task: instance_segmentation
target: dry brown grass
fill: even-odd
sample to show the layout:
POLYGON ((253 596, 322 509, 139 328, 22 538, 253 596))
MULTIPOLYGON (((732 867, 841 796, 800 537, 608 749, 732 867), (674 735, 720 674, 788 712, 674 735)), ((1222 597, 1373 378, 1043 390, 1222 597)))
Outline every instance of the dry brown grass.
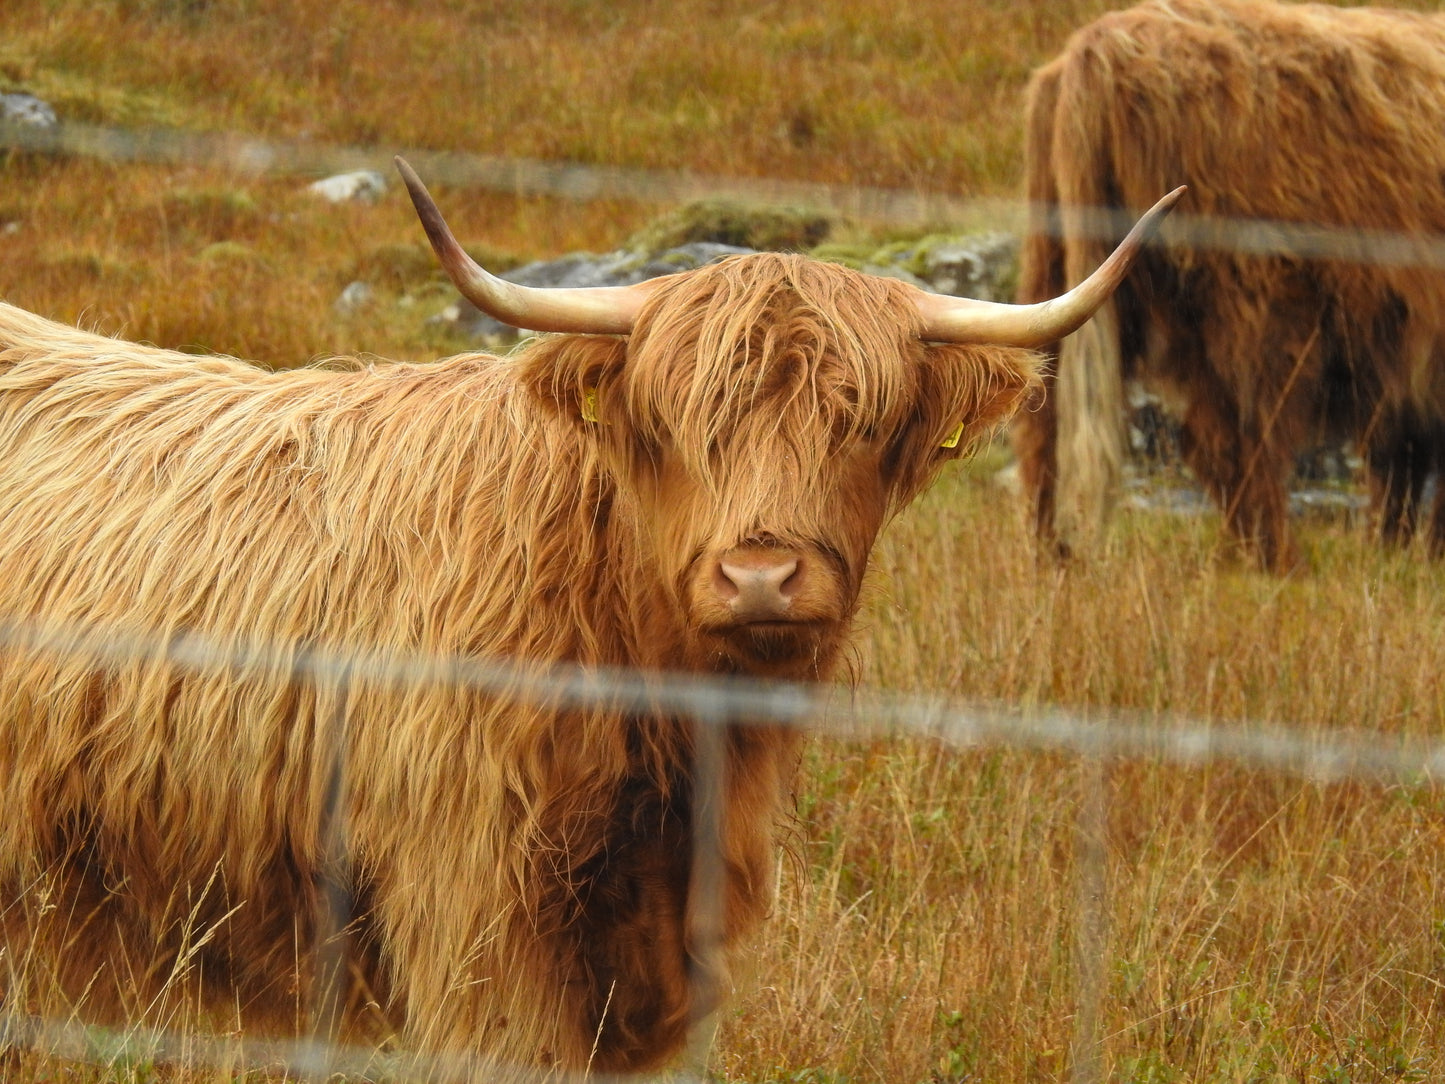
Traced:
POLYGON ((1070 28, 1111 6, 1099 0, 896 4, 881 0, 852 0, 827 7, 732 0, 678 0, 665 10, 639 0, 610 4, 573 0, 415 5, 273 0, 116 0, 92 4, 17 0, 8 6, 0 72, 52 97, 79 119, 165 122, 341 143, 412 145, 624 165, 932 188, 966 194, 1009 186, 1017 159, 1016 92, 1032 66, 1055 49, 1070 28))
MULTIPOLYGON (((842 2, 824 8, 734 0, 683 0, 669 6, 531 0, 528 4, 364 4, 343 0, 6 0, 0 89, 33 89, 79 120, 233 129, 270 137, 515 154, 649 168, 913 187, 962 195, 1013 193, 1019 174, 1018 93, 1028 72, 1106 0, 842 2)), ((1106 1074, 1128 1081, 1395 1080, 1445 1078, 1437 992, 1445 975, 1445 800, 1431 787, 1322 786, 1224 764, 1194 771, 1126 761, 1108 764, 1106 993, 1100 1021, 1106 1074)), ((756 975, 725 1019, 713 1066, 730 1080, 799 1082, 1067 1080, 1077 1005, 1075 816, 1086 770, 1071 757, 998 751, 953 755, 919 743, 815 744, 804 766, 796 856, 779 864, 781 903, 760 947, 756 975)), ((1308 526, 1313 571, 1282 580, 1258 576, 1220 549, 1215 521, 1126 516, 1096 562, 1060 573, 1036 564, 1014 500, 978 472, 955 475, 891 530, 879 554, 880 583, 866 615, 861 671, 867 683, 1035 704, 1135 709, 1435 736, 1445 722, 1445 572, 1414 554, 1382 555, 1345 523, 1308 526)), ((298 178, 254 180, 210 170, 10 157, 0 163, 1 296, 43 313, 171 346, 222 350, 281 364, 360 349, 416 358, 457 349, 420 320, 442 301, 410 209, 396 192, 374 206, 328 207, 303 194, 298 178), (335 294, 358 276, 378 285, 383 302, 352 318, 333 314, 335 294)), ((517 259, 612 246, 658 212, 654 207, 444 193, 457 232, 517 259)), ((145 1081, 175 1076, 144 1065, 79 1071, 74 1079, 145 1081)), ((56 1079, 70 1067, 0 1060, 4 1079, 56 1079)))
MULTIPOLYGON (((1436 1022, 1442 964, 1445 802, 1434 787, 1324 786, 1226 764, 1191 771, 1144 762, 1107 763, 1107 989, 1102 1008, 1106 1080, 1436 1080, 1445 1070, 1436 1022)), ((1279 720, 1309 729, 1354 726, 1425 737, 1442 732, 1443 573, 1414 555, 1381 556, 1354 526, 1324 522, 1306 533, 1316 570, 1284 581, 1260 576, 1220 547, 1216 523, 1134 514, 1119 525, 1108 553, 1063 575, 1038 568, 1014 503, 985 478, 953 478, 894 528, 880 554, 884 585, 868 615, 869 682, 1015 702, 1170 711, 1223 721, 1279 720)), ((1074 758, 995 750, 959 755, 908 742, 856 748, 817 745, 808 764, 800 864, 782 864, 783 904, 761 952, 758 983, 725 1027, 721 1064, 743 1079, 883 1080, 1067 1080, 1078 985, 1072 947, 1079 915, 1075 828, 1085 768, 1074 758)))
MULTIPOLYGON (((107 124, 168 125, 326 143, 452 150, 717 174, 895 186, 966 196, 1012 192, 1019 168, 1018 95, 1030 69, 1056 48, 1071 27, 1109 6, 1097 0, 909 4, 860 0, 810 10, 782 4, 684 0, 667 6, 579 2, 384 4, 275 0, 11 0, 0 42, 0 90, 26 89, 49 98, 68 119, 107 124)), ((422 244, 409 204, 397 190, 375 208, 319 208, 294 179, 259 182, 203 169, 10 160, 0 171, 0 223, 19 222, 20 231, 0 237, 0 296, 59 319, 78 318, 177 348, 204 346, 288 366, 318 355, 362 350, 421 357, 451 346, 419 332, 415 316, 384 305, 353 319, 337 320, 329 303, 375 250, 422 244)), ((619 203, 589 204, 475 193, 443 199, 460 235, 521 258, 614 246, 659 209, 619 203)))
MULTIPOLYGON (((404 197, 396 193, 378 203, 332 206, 306 192, 303 180, 288 178, 257 181, 196 169, 16 157, 0 164, 0 223, 18 223, 12 234, 0 236, 0 298, 54 318, 183 350, 215 350, 286 368, 326 355, 363 353, 419 359, 457 352, 467 345, 427 326, 424 318, 441 309, 451 296, 404 197), (338 315, 331 306, 344 287, 359 278, 376 286, 380 303, 353 316, 338 315)), ((613 245, 648 217, 643 208, 614 203, 568 205, 568 216, 559 215, 555 201, 492 195, 483 200, 449 201, 465 237, 485 237, 495 265, 523 254, 580 247, 585 238, 612 236, 613 245)))

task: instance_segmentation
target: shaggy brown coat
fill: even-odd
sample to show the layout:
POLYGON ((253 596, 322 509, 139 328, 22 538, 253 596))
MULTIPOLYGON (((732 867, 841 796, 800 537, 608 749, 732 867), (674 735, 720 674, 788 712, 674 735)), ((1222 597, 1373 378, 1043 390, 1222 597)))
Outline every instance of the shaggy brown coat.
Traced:
MULTIPOLYGON (((312 647, 820 679, 836 670, 874 537, 886 518, 1034 389, 1036 356, 1021 349, 920 344, 915 304, 899 284, 791 256, 756 254, 671 278, 654 292, 630 337, 544 337, 509 359, 467 354, 429 365, 341 363, 286 373, 115 341, 0 307, 0 621, 50 620, 166 635, 192 631, 224 647, 268 642, 281 663, 312 647), (795 632, 729 630, 698 611, 697 555, 762 537, 818 555, 809 622, 795 632), (599 424, 583 421, 583 398, 595 395, 599 424), (939 445, 963 421, 959 449, 939 445)), ((304 1028, 318 898, 328 873, 344 878, 357 902, 352 1023, 366 1029, 367 1001, 420 1049, 478 1052, 527 1065, 634 1071, 666 1060, 714 995, 690 985, 692 725, 683 717, 544 708, 440 683, 408 687, 357 679, 342 704, 337 686, 267 667, 191 669, 158 661, 110 662, 10 645, 0 657, 0 896, 5 901, 0 992, 8 1005, 163 1023, 189 1015, 214 1027, 304 1028), (328 870, 324 828, 336 716, 345 715, 347 859, 328 870)), ((724 945, 741 945, 768 909, 775 833, 797 752, 794 734, 760 725, 729 730, 724 819, 724 945)))
MULTIPOLYGON (((1162 0, 1103 17, 1074 34, 1061 55, 1034 75, 1027 98, 1027 182, 1032 220, 1022 257, 1019 300, 1041 299, 1084 274, 1108 238, 1087 236, 1078 209, 1145 206, 1162 185, 1189 184, 1192 215, 1420 235, 1445 232, 1445 18, 1397 11, 1230 0, 1162 0)), ((1186 460, 1226 513, 1227 526, 1275 569, 1294 563, 1285 489, 1295 454, 1326 436, 1351 436, 1365 448, 1377 494, 1381 528, 1386 538, 1409 537, 1425 477, 1440 465, 1445 407, 1445 282, 1407 239, 1388 263, 1248 253, 1226 232, 1212 245, 1193 247, 1176 221, 1163 226, 1164 248, 1144 253, 1134 274, 1086 328, 1065 340, 1040 408, 1020 413, 1014 436, 1041 533, 1069 546, 1091 536, 1105 514, 1122 459, 1125 380, 1140 377, 1182 415, 1186 460)), ((1434 545, 1445 541, 1444 488, 1430 524, 1434 545)), ((1369 257, 1369 241, 1361 234, 1357 251, 1369 257)))

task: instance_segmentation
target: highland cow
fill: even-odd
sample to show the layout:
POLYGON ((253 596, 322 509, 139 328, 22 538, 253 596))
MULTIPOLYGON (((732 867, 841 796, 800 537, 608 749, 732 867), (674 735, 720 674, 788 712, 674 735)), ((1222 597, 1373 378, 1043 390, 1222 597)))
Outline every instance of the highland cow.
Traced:
MULTIPOLYGON (((1324 440, 1353 439, 1365 452, 1385 539, 1411 536, 1426 476, 1441 465, 1445 388, 1445 277, 1431 266, 1430 236, 1445 229, 1445 16, 1236 0, 1161 0, 1103 17, 1074 34, 1060 56, 1034 74, 1027 97, 1026 159, 1031 220, 1021 260, 1019 301, 1054 296, 1107 244, 1097 212, 1137 205, 1161 185, 1189 184, 1194 213, 1230 223, 1264 219, 1248 238, 1173 222, 1130 280, 1083 330, 1063 342, 1037 408, 1019 413, 1014 440, 1041 534, 1069 549, 1094 534, 1105 515, 1123 460, 1124 384, 1135 378, 1159 393, 1181 418, 1185 460, 1225 513, 1227 527, 1274 570, 1295 563, 1285 488, 1297 454, 1324 440), (1391 252, 1372 248, 1374 230, 1392 235, 1391 252), (1333 231, 1330 249, 1308 234, 1311 226, 1333 231)), ((1429 523, 1432 545, 1445 543, 1444 489, 1429 523)))
MULTIPOLYGON (((396 685, 359 673, 347 686, 286 671, 285 661, 318 648, 605 667, 817 681, 834 673, 879 526, 1036 387, 1034 346, 1077 327, 1119 281, 1141 240, 1136 234, 1080 290, 1033 308, 956 300, 794 255, 752 254, 625 289, 533 291, 496 280, 465 258, 415 176, 403 169, 435 246, 460 287, 481 309, 518 326, 556 332, 505 358, 468 354, 426 365, 345 363, 281 372, 106 339, 0 305, 0 618, 199 636, 224 649, 267 643, 275 664, 189 668, 154 657, 107 661, 10 640, 0 658, 0 890, 5 901, 0 989, 18 1009, 40 975, 97 1019, 194 1010, 203 1022, 263 1030, 302 1027, 318 964, 318 897, 339 877, 354 900, 347 1029, 393 1020, 407 1044, 548 1069, 639 1070, 665 1061, 721 993, 724 971, 704 965, 693 857, 696 721, 678 713, 556 703, 444 682, 396 685), (339 742, 344 742, 344 855, 327 842, 339 742)), ((739 718, 722 736, 720 937, 725 959, 757 925, 769 904, 774 842, 798 746, 793 731, 739 718)))

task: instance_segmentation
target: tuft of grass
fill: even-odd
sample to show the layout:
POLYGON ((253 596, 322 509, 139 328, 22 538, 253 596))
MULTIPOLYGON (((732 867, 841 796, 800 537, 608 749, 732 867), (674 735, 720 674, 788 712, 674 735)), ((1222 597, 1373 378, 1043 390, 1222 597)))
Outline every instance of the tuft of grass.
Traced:
MULTIPOLYGON (((377 245, 360 253, 347 269, 345 277, 348 281, 364 281, 375 286, 381 286, 399 294, 445 278, 432 251, 424 242, 398 243, 393 242, 377 245)), ((491 257, 488 253, 471 252, 472 257, 492 271, 507 270, 508 260, 491 257)))

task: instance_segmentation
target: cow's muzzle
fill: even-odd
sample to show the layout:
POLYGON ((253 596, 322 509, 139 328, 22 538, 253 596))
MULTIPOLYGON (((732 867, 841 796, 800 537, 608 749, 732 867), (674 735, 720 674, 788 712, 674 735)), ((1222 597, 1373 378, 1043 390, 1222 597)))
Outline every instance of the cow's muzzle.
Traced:
POLYGON ((838 561, 818 547, 781 545, 770 541, 750 540, 744 544, 703 556, 694 567, 689 588, 691 618, 713 647, 742 670, 777 675, 804 674, 838 634, 850 609, 853 593, 838 561))
POLYGON ((793 600, 807 585, 807 572, 802 557, 785 550, 764 548, 730 551, 718 560, 713 567, 713 591, 739 624, 788 620, 793 600))

